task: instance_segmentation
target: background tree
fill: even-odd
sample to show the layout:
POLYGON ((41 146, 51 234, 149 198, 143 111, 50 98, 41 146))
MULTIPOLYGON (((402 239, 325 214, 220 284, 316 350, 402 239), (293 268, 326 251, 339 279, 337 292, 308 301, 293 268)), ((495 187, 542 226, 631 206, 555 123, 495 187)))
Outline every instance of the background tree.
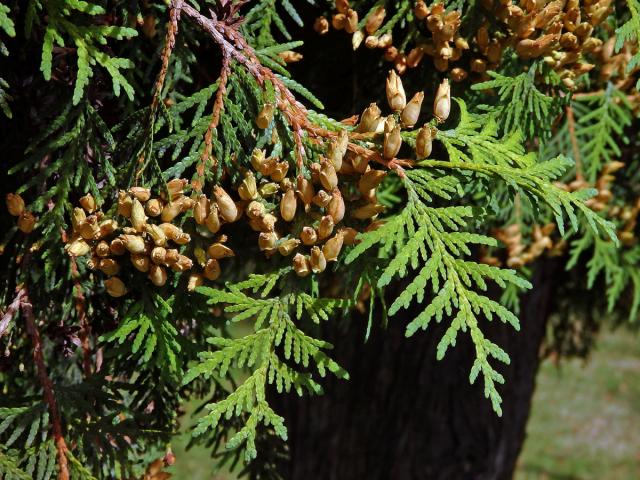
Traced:
POLYGON ((35 1, 0 4, 2 50, 0 92, 2 147, 10 175, 4 220, 10 226, 3 244, 2 376, 0 471, 6 478, 165 478, 164 467, 175 460, 170 447, 187 400, 205 400, 195 417, 194 442, 205 443, 222 462, 243 461, 249 477, 406 478, 509 478, 519 454, 543 338, 548 350, 584 354, 589 343, 563 315, 547 330, 549 315, 576 307, 573 300, 588 288, 605 293, 581 304, 587 319, 604 311, 636 317, 640 300, 635 232, 638 211, 633 129, 635 121, 638 11, 636 0, 615 7, 609 2, 450 3, 339 1, 325 7, 287 2, 132 2, 35 1), (379 64, 392 61, 388 75, 379 64))

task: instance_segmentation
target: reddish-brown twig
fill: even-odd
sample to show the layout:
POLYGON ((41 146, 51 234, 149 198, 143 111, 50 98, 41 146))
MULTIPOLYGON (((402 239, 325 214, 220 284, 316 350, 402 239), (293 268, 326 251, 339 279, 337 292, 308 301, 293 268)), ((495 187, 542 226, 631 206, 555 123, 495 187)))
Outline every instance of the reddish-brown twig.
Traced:
POLYGON ((200 161, 196 168, 197 178, 191 183, 195 190, 200 191, 202 190, 206 164, 212 159, 213 139, 213 135, 219 124, 221 114, 224 107, 224 100, 226 92, 226 87, 230 71, 230 58, 224 50, 222 53, 222 62, 216 95, 213 108, 212 117, 204 138, 205 145, 201 157, 200 161))
MULTIPOLYGON (((221 49, 223 56, 233 59, 243 66, 262 87, 267 80, 272 84, 278 96, 277 106, 291 127, 296 148, 296 160, 300 169, 302 166, 304 153, 303 138, 303 131, 313 138, 332 139, 338 136, 338 132, 319 127, 309 120, 308 113, 305 107, 298 101, 292 93, 273 71, 261 64, 254 51, 234 25, 230 26, 214 18, 207 18, 194 8, 187 4, 183 4, 181 8, 184 14, 206 32, 221 49)), ((350 143, 348 148, 358 154, 363 154, 388 168, 395 169, 401 174, 403 166, 412 166, 412 161, 395 159, 387 161, 376 151, 354 143, 350 143)))
POLYGON ((33 356, 37 371, 37 373, 50 414, 54 441, 57 452, 59 472, 58 476, 58 480, 69 480, 69 472, 67 456, 68 449, 62 431, 62 424, 58 406, 55 396, 53 384, 48 375, 42 350, 42 344, 40 334, 37 328, 36 321, 33 312, 33 307, 29 299, 28 294, 25 287, 20 304, 23 315, 25 319, 27 331, 31 339, 33 347, 33 356))

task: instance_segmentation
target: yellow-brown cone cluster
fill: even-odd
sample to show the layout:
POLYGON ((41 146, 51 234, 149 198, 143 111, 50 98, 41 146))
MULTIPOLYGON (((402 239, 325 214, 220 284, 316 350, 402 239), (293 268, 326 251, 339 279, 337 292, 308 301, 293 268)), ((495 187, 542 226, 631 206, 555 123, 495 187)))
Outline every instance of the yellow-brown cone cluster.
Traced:
POLYGON ((16 224, 19 230, 27 234, 31 233, 35 226, 37 219, 32 213, 26 210, 25 203, 21 196, 19 194, 9 193, 6 197, 6 204, 8 212, 13 216, 18 218, 16 224))
POLYGON ((247 172, 237 191, 250 227, 258 233, 258 247, 269 257, 273 255, 292 256, 293 269, 300 276, 325 271, 328 262, 336 261, 344 245, 354 243, 357 233, 372 224, 374 217, 384 209, 377 203, 375 191, 386 175, 384 171, 372 169, 367 158, 358 157, 348 150, 349 137, 346 131, 341 131, 326 147, 325 155, 320 156, 319 161, 309 165, 310 174, 289 178, 289 163, 267 156, 263 150, 255 150, 250 161, 254 171, 247 172), (345 227, 345 222, 353 226, 345 227))
MULTIPOLYGON (((503 264, 510 268, 520 268, 527 264, 531 263, 546 252, 550 255, 556 255, 564 250, 566 246, 565 242, 561 239, 554 243, 551 236, 556 226, 553 222, 542 226, 538 225, 534 225, 529 242, 524 242, 522 233, 520 228, 520 224, 515 223, 505 227, 497 229, 493 232, 493 236, 505 245, 506 253, 506 259, 503 264)), ((498 257, 485 255, 479 260, 483 263, 502 267, 503 263, 498 257)))
POLYGON ((530 0, 482 0, 485 15, 477 23, 477 30, 460 37, 461 11, 447 10, 442 2, 429 5, 424 0, 416 0, 413 11, 414 26, 408 34, 415 37, 408 47, 400 48, 394 44, 391 32, 385 29, 385 20, 389 17, 384 7, 380 6, 369 12, 363 28, 358 29, 358 13, 351 8, 348 1, 336 1, 336 12, 330 21, 323 17, 317 19, 313 27, 322 35, 331 27, 351 33, 354 50, 363 44, 368 48, 382 50, 385 60, 393 62, 396 70, 401 74, 408 68, 414 68, 426 57, 431 57, 436 69, 442 72, 449 71, 452 81, 463 81, 473 72, 479 81, 485 79, 487 70, 495 69, 502 59, 503 53, 510 46, 522 59, 541 58, 560 74, 567 88, 573 88, 575 78, 593 68, 593 64, 584 59, 586 55, 600 55, 603 66, 601 76, 606 80, 630 60, 632 53, 627 45, 624 52, 613 56, 613 36, 610 47, 592 36, 594 28, 600 25, 612 10, 612 0, 557 0, 549 2, 530 0))
MULTIPOLYGON (((102 211, 96 209, 95 203, 89 194, 80 201, 81 206, 74 209, 72 219, 72 236, 66 247, 67 253, 72 256, 92 255, 87 263, 90 268, 99 270, 109 277, 105 282, 105 287, 111 296, 118 297, 126 295, 128 288, 118 275, 125 266, 130 266, 142 273, 156 286, 163 286, 167 281, 170 272, 193 271, 194 263, 192 257, 180 252, 191 243, 191 236, 176 225, 180 216, 188 212, 192 213, 196 223, 202 224, 211 234, 217 233, 224 222, 235 221, 238 213, 236 206, 227 194, 218 186, 214 192, 214 201, 203 195, 195 198, 186 197, 183 191, 187 184, 185 179, 174 179, 167 183, 168 189, 157 198, 152 198, 150 189, 135 186, 127 192, 121 191, 118 196, 117 213, 125 218, 126 226, 119 225, 115 219, 106 218, 102 211)), ((192 273, 188 285, 190 289, 202 284, 204 279, 216 280, 221 274, 219 259, 233 255, 233 251, 224 245, 227 237, 221 236, 204 252, 197 248, 187 248, 201 267, 201 271, 192 273)))

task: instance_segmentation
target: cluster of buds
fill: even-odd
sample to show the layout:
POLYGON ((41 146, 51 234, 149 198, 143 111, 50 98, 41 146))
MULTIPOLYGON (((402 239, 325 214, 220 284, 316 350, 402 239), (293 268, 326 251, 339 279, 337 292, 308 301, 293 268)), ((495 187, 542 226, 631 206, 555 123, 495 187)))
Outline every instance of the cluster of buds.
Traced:
POLYGON ((621 243, 626 246, 632 246, 637 243, 637 239, 635 231, 640 213, 640 198, 632 205, 618 206, 612 207, 609 213, 611 217, 617 218, 623 224, 621 229, 616 233, 621 243))
MULTIPOLYGON (((519 268, 531 263, 546 252, 549 255, 553 256, 558 255, 564 251, 566 247, 565 241, 560 240, 554 243, 551 236, 557 226, 553 223, 549 223, 543 226, 538 225, 534 225, 528 242, 524 243, 520 225, 516 223, 494 230, 493 236, 505 245, 506 260, 504 262, 508 268, 519 268)), ((497 257, 486 254, 482 256, 480 262, 496 266, 502 266, 503 262, 497 257)))
POLYGON ((623 162, 617 161, 611 161, 604 166, 597 180, 593 185, 588 182, 581 176, 567 184, 560 182, 554 182, 557 187, 569 192, 579 191, 588 188, 596 188, 597 194, 585 202, 588 207, 595 211, 603 211, 611 202, 613 198, 613 194, 611 190, 611 186, 615 179, 614 173, 626 166, 623 162))
MULTIPOLYGON (((80 199, 80 206, 74 209, 72 217, 73 232, 65 251, 73 257, 92 255, 87 264, 89 268, 101 271, 109 277, 104 284, 110 296, 119 297, 127 293, 126 285, 118 275, 127 263, 133 266, 135 270, 146 274, 149 280, 156 286, 163 286, 167 281, 169 271, 180 272, 192 271, 194 264, 193 259, 179 251, 189 247, 191 235, 175 224, 181 214, 192 212, 193 216, 211 235, 217 233, 224 221, 236 221, 238 214, 237 208, 226 193, 218 186, 214 192, 216 199, 212 203, 204 195, 194 199, 183 195, 188 181, 183 179, 174 179, 167 183, 167 191, 162 193, 159 198, 152 198, 150 188, 132 187, 128 192, 120 191, 118 196, 117 213, 129 223, 122 227, 115 219, 108 218, 99 210, 93 197, 89 194, 80 199)), ((201 272, 191 274, 189 281, 190 290, 202 284, 204 279, 216 280, 221 274, 219 259, 233 255, 233 251, 224 245, 225 237, 221 236, 205 251, 201 248, 193 248, 193 254, 202 268, 201 272)))
POLYGON ((163 458, 156 459, 148 465, 143 476, 139 480, 169 480, 173 475, 163 470, 175 464, 175 456, 171 450, 169 449, 163 458))
POLYGON ((35 226, 37 219, 32 213, 26 210, 24 199, 19 194, 9 193, 6 197, 6 204, 8 212, 13 216, 18 218, 16 224, 19 230, 27 234, 31 233, 35 226))
POLYGON ((319 161, 310 165, 308 178, 301 173, 296 177, 288 177, 289 163, 267 155, 263 150, 255 149, 251 159, 252 171, 247 171, 237 191, 240 198, 239 205, 243 209, 251 228, 258 233, 258 248, 269 257, 277 254, 285 257, 292 256, 293 269, 300 276, 308 276, 311 272, 319 273, 325 270, 328 262, 336 261, 344 245, 354 244, 357 233, 368 225, 375 224, 374 217, 384 209, 377 203, 375 190, 385 177, 385 172, 371 168, 367 159, 357 158, 355 164, 347 148, 349 139, 345 129, 327 145, 326 156, 320 156, 319 161), (358 229, 345 224, 354 224, 358 229))
POLYGON ((583 61, 586 54, 598 55, 604 49, 605 62, 601 76, 607 79, 632 57, 632 47, 627 46, 621 54, 613 55, 603 46, 602 41, 592 36, 594 28, 603 22, 612 9, 612 0, 589 0, 581 3, 577 0, 556 0, 549 2, 530 0, 483 0, 482 4, 487 12, 487 20, 478 22, 478 30, 465 37, 459 35, 461 11, 447 11, 443 3, 436 3, 430 6, 423 0, 416 0, 413 11, 414 24, 407 37, 402 40, 410 46, 403 51, 394 45, 392 33, 383 27, 387 12, 384 6, 375 7, 367 16, 363 28, 359 29, 358 13, 351 9, 347 0, 336 1, 336 12, 330 20, 323 17, 317 18, 314 28, 323 35, 331 27, 351 33, 354 50, 364 44, 367 48, 383 50, 386 61, 393 62, 398 73, 419 65, 425 56, 432 57, 436 69, 441 72, 450 71, 450 77, 455 81, 463 81, 472 72, 480 80, 486 79, 486 70, 494 69, 501 61, 504 49, 510 47, 523 59, 541 58, 559 73, 568 88, 574 88, 574 78, 591 70, 595 65, 583 61), (505 26, 492 35, 489 28, 497 21, 505 26), (452 65, 465 55, 464 64, 452 65))
POLYGON ((490 42, 496 42, 503 47, 512 46, 519 57, 524 59, 543 58, 548 65, 559 73, 568 89, 574 87, 573 79, 591 70, 595 65, 583 61, 585 54, 592 54, 602 47, 602 41, 591 36, 595 27, 603 22, 611 10, 611 0, 588 0, 582 3, 577 0, 555 0, 551 2, 539 2, 532 0, 521 0, 517 6, 511 2, 494 2, 494 0, 485 0, 484 6, 509 28, 509 35, 489 41, 488 36, 476 37, 476 41, 481 52, 489 56, 488 50, 490 42))
POLYGON ((379 49, 383 51, 385 60, 393 63, 397 71, 401 74, 408 68, 414 68, 420 64, 426 54, 433 57, 436 68, 440 71, 447 71, 449 62, 459 59, 463 51, 469 47, 464 40, 457 34, 460 24, 460 11, 446 12, 444 4, 440 3, 434 5, 429 9, 422 0, 416 2, 414 13, 415 18, 424 25, 425 33, 430 32, 431 36, 428 40, 422 41, 406 53, 400 50, 393 43, 392 33, 388 31, 381 34, 379 32, 384 23, 387 13, 384 6, 376 6, 367 16, 363 28, 359 30, 358 13, 350 8, 348 0, 337 0, 336 5, 336 13, 332 16, 331 21, 324 17, 319 17, 314 24, 315 30, 321 34, 327 33, 330 27, 339 30, 343 30, 352 35, 352 43, 354 50, 358 48, 363 44, 370 49, 379 49))

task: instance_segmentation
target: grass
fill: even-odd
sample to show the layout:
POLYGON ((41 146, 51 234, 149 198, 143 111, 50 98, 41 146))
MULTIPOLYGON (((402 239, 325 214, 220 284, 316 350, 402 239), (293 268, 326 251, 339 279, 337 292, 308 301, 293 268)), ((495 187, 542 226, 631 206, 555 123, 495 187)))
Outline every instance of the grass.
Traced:
MULTIPOLYGON (((549 360, 544 362, 538 377, 526 442, 519 463, 515 480, 640 480, 640 337, 622 330, 601 333, 595 350, 588 361, 574 360, 562 361, 558 366, 549 360)), ((186 434, 173 445, 178 461, 171 470, 177 480, 234 480, 235 476, 226 472, 214 473, 209 453, 204 448, 197 448, 184 452, 188 439, 186 434)))
POLYGON ((531 418, 527 429, 528 435, 520 460, 516 480, 589 480, 593 479, 622 480, 640 479, 640 338, 621 329, 615 332, 606 332, 601 335, 594 351, 588 361, 575 360, 563 361, 558 367, 550 361, 545 362, 538 377, 531 418))

